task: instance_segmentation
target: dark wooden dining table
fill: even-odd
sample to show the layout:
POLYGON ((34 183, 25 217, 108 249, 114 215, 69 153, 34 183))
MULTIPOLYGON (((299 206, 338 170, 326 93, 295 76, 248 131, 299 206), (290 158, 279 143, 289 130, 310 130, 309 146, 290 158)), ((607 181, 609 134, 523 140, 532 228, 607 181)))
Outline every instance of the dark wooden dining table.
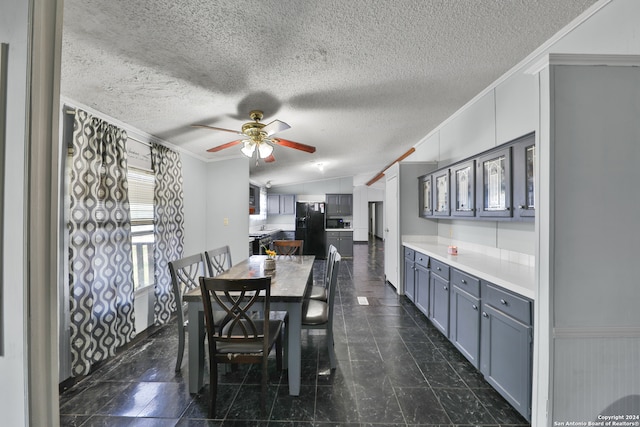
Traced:
MULTIPOLYGON (((287 363, 289 387, 289 394, 297 396, 300 392, 301 370, 301 341, 302 309, 304 298, 309 294, 313 280, 313 264, 316 256, 276 256, 276 271, 272 275, 270 305, 272 311, 286 311, 288 315, 287 327, 289 328, 286 359, 287 363)), ((189 373, 188 384, 190 393, 197 393, 203 386, 203 380, 205 351, 204 342, 205 332, 203 307, 200 289, 196 288, 183 296, 183 300, 188 304, 188 359, 189 373)), ((216 277, 236 279, 265 276, 264 262, 267 257, 263 255, 255 255, 235 265, 216 277)))

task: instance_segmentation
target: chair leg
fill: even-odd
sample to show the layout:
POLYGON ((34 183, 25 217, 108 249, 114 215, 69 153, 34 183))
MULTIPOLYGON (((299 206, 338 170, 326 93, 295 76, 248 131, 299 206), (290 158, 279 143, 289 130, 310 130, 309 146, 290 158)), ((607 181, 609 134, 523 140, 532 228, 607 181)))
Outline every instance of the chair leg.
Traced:
POLYGON ((216 406, 217 393, 218 377, 218 369, 217 364, 214 359, 210 363, 210 403, 208 417, 211 419, 215 418, 216 406))
POLYGON ((178 336, 179 340, 178 347, 177 361, 176 363, 175 372, 180 372, 182 363, 185 345, 185 337, 184 324, 181 318, 178 318, 178 336))
POLYGON ((331 369, 336 369, 337 365, 335 353, 335 348, 333 334, 332 327, 328 327, 327 330, 326 336, 327 342, 327 348, 329 355, 331 369))

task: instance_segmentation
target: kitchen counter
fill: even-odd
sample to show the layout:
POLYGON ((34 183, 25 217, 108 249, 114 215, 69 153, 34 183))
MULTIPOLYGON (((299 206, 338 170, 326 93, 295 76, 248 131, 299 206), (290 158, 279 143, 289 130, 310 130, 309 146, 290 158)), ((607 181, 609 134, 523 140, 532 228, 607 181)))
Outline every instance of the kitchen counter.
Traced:
POLYGON ((328 232, 353 232, 353 229, 351 228, 328 228, 324 230, 328 232))
POLYGON ((268 229, 250 231, 249 233, 249 237, 260 238, 278 233, 283 230, 279 229, 272 229, 266 228, 268 229))
POLYGON ((460 250, 458 255, 448 255, 448 245, 437 243, 437 241, 412 241, 403 239, 402 245, 422 253, 476 277, 488 281, 535 301, 536 292, 535 287, 535 271, 532 266, 524 265, 494 257, 478 252, 460 250))

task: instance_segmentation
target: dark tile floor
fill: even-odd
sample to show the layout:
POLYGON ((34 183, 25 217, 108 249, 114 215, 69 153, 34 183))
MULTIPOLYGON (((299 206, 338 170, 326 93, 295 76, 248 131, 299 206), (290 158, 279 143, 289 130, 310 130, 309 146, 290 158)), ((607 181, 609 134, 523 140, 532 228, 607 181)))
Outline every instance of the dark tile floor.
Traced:
MULTIPOLYGON (((287 373, 275 370, 275 359, 270 364, 270 380, 267 415, 260 416, 257 402, 259 398, 259 367, 250 366, 221 375, 217 405, 217 419, 207 421, 208 384, 196 395, 190 395, 187 386, 188 369, 185 357, 181 374, 174 372, 177 343, 175 324, 168 325, 125 351, 61 394, 60 400, 61 426, 241 426, 245 425, 276 426, 404 426, 411 425, 434 426, 528 426, 527 422, 494 391, 483 378, 407 299, 397 296, 394 289, 384 282, 382 244, 379 240, 354 246, 354 259, 344 259, 340 269, 336 309, 335 335, 338 369, 330 372, 323 331, 303 331, 303 363, 301 392, 299 397, 288 396, 287 373), (370 305, 359 305, 357 296, 366 296, 370 305)), ((323 261, 318 261, 313 274, 319 278, 323 272, 323 261)))

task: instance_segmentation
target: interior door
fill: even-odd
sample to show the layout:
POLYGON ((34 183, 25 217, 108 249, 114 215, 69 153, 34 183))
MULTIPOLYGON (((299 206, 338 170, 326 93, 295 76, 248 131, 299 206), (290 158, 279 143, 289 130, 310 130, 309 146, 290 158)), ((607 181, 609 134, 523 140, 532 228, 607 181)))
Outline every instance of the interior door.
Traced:
POLYGON ((385 240, 384 253, 385 276, 387 281, 397 289, 399 294, 403 293, 402 285, 400 281, 398 265, 399 265, 400 245, 398 230, 398 178, 397 175, 388 177, 386 183, 384 208, 385 210, 384 220, 385 224, 385 231, 384 236, 385 240))

